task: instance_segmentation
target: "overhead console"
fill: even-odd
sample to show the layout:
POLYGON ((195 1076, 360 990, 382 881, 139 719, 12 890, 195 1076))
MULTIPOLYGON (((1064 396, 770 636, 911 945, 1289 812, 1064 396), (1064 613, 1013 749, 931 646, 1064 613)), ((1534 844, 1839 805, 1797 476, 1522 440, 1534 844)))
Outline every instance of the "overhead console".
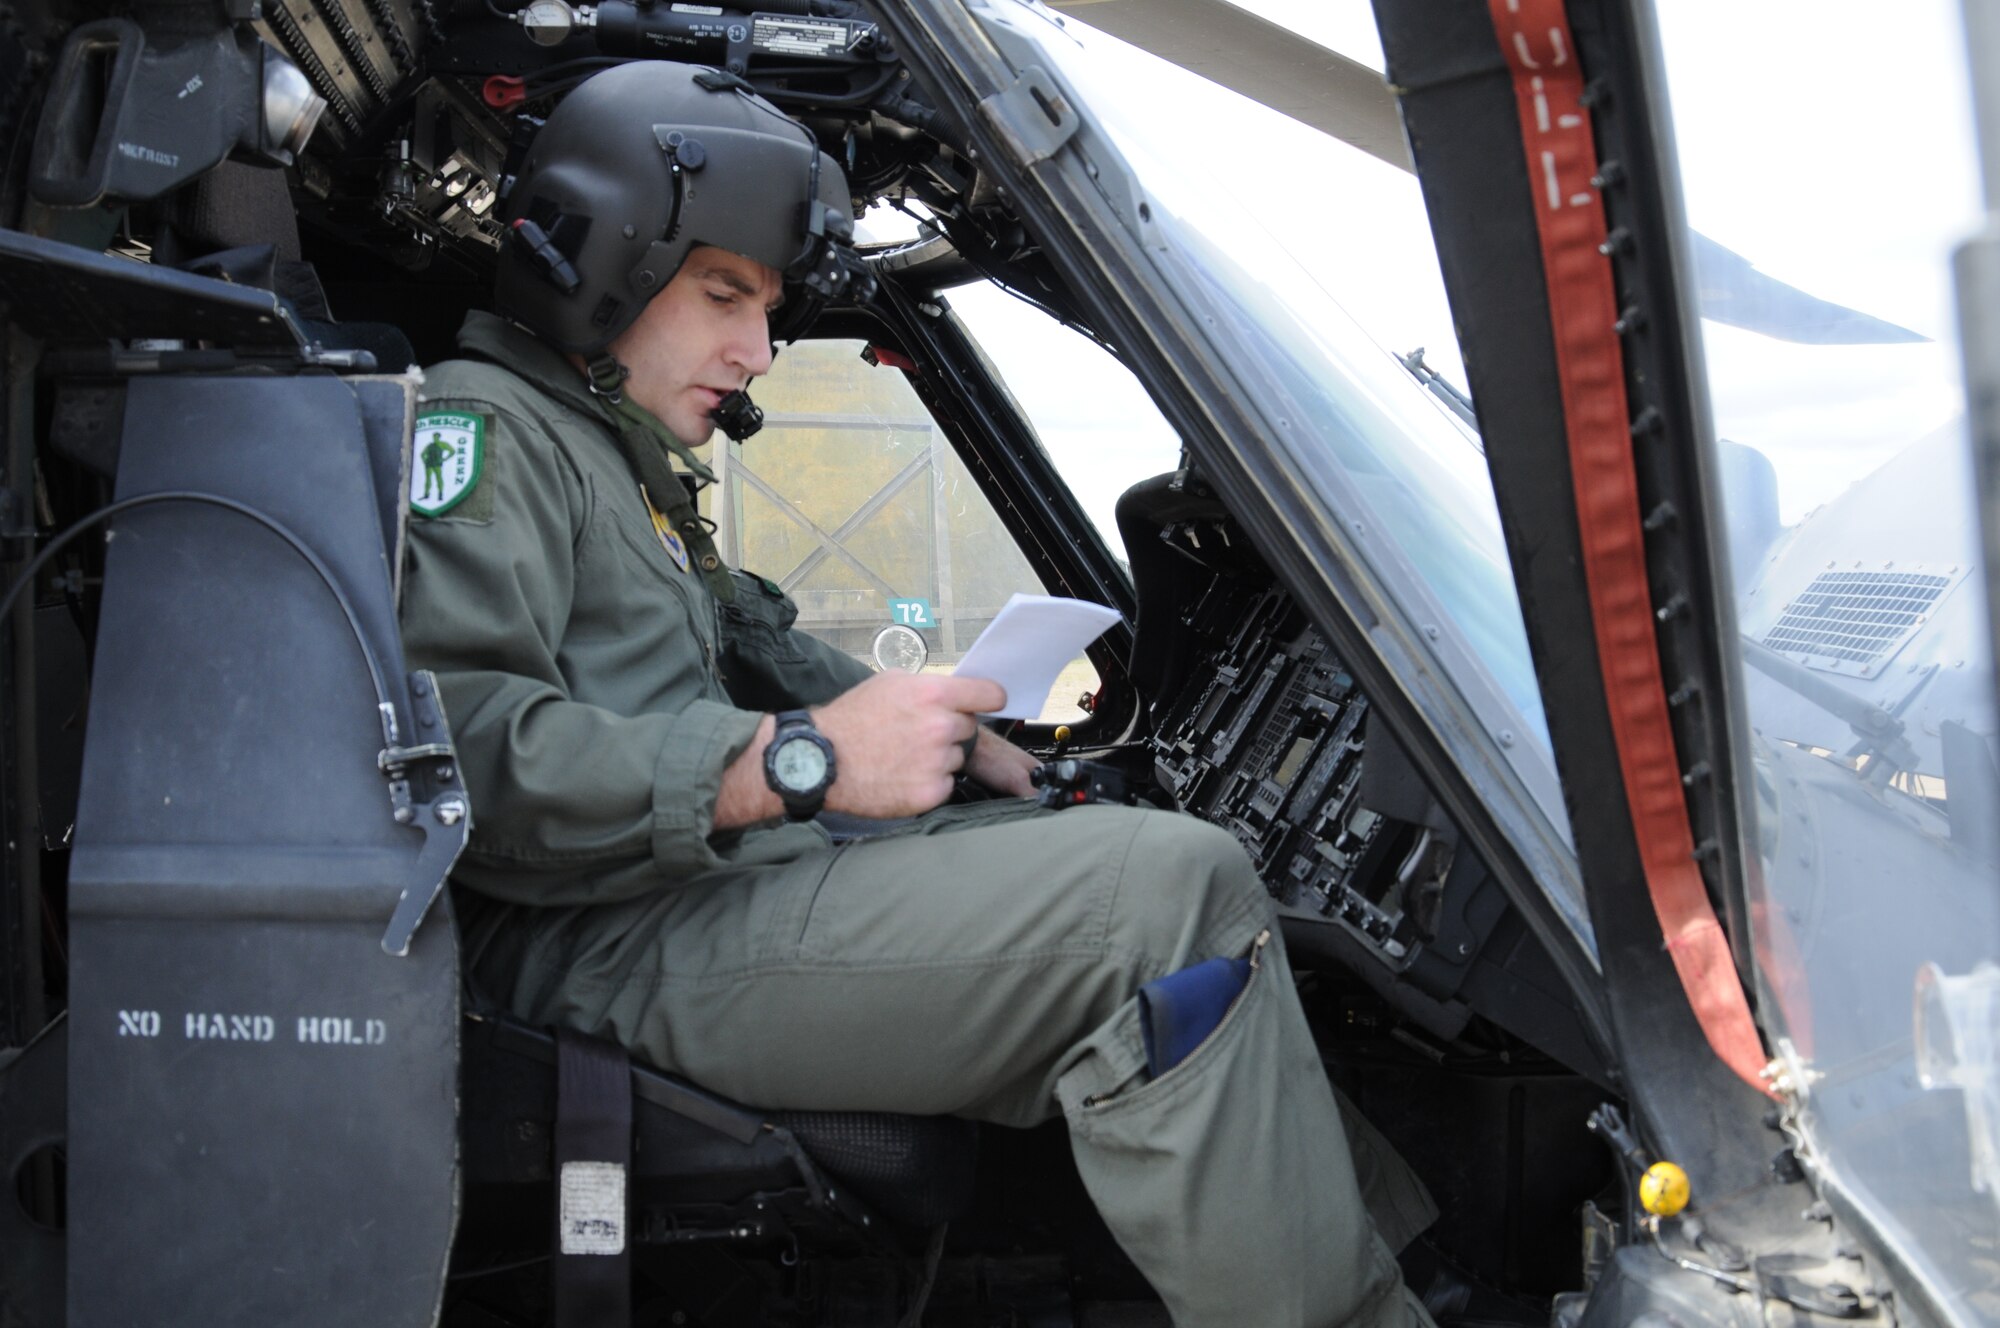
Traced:
POLYGON ((1554 969, 1503 891, 1426 788, 1322 631, 1300 610, 1220 502, 1196 475, 1181 471, 1137 485, 1119 501, 1118 521, 1131 561, 1139 608, 1131 678, 1149 704, 1153 777, 1183 810, 1229 830, 1245 848, 1284 916, 1288 943, 1298 958, 1332 961, 1360 977, 1411 1020, 1437 1037, 1457 1037, 1474 1010, 1586 1073, 1596 1062, 1554 969))

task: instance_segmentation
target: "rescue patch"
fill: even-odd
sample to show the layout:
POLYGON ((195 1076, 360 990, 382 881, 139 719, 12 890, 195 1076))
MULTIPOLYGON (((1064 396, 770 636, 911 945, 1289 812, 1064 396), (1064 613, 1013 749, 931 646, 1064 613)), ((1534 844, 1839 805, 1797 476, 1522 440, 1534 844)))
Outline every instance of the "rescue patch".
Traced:
POLYGON ((473 493, 483 470, 487 419, 482 415, 452 411, 422 413, 417 419, 413 439, 409 495, 410 509, 425 517, 438 517, 458 506, 473 493))

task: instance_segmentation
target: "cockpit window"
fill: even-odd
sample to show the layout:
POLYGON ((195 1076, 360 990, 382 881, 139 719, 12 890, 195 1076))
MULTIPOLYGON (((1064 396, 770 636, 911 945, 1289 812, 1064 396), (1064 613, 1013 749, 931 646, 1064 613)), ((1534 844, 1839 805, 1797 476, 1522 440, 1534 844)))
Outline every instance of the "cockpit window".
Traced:
POLYGON ((1887 10, 1854 2, 1744 6, 1720 0, 1687 0, 1658 8, 1686 208, 1686 250, 1697 295, 1731 559, 1753 766, 1742 778, 1756 792, 1751 904, 1763 1019, 1798 1096, 1815 1159, 1950 1301, 1948 1318, 1992 1319, 1994 1199, 2000 1192, 1993 1035, 2000 994, 2000 901, 1993 677, 1950 264, 1952 249, 1979 226, 1978 183, 1960 6, 1953 0, 1919 0, 1887 10), (1894 114, 1884 114, 1884 71, 1894 71, 1894 114))
MULTIPOLYGON (((763 431, 745 443, 730 443, 718 432, 706 458, 719 479, 699 499, 726 559, 776 582, 799 606, 799 627, 877 667, 948 672, 1014 593, 1046 593, 1014 539, 899 369, 864 358, 865 341, 803 341, 785 348, 756 390, 767 417, 763 431)), ((1039 718, 1045 723, 1077 722, 1089 716, 1078 700, 1098 692, 1099 677, 1088 659, 1080 656, 1064 670, 1039 718)))
POLYGON ((1134 377, 1109 352, 1079 332, 1062 326, 1054 317, 990 283, 980 282, 950 291, 950 304, 1008 387, 1053 462, 1113 553, 1124 559, 1124 546, 1113 514, 1118 497, 1137 482, 1174 470, 1181 463, 1181 441, 1134 377))

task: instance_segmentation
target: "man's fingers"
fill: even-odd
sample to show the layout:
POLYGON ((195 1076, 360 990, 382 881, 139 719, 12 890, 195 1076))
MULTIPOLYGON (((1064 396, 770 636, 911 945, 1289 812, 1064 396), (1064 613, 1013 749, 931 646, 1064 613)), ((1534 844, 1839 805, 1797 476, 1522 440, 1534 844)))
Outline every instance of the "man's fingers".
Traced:
POLYGON ((951 708, 969 714, 994 713, 1006 705, 1006 690, 993 680, 952 676, 936 677, 939 701, 951 708))

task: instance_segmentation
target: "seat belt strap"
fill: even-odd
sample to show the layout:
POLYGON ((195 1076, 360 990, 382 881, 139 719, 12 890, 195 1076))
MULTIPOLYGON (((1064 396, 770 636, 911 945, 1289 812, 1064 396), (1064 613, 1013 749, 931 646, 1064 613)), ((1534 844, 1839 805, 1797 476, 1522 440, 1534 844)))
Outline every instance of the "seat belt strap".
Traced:
POLYGON ((1513 82, 1541 249, 1590 604, 1612 728, 1648 891, 1683 990, 1713 1052, 1747 1082, 1769 1094, 1760 1073, 1768 1060, 1697 862, 1659 659, 1638 497, 1616 303, 1603 205, 1592 182, 1599 166, 1576 49, 1562 0, 1487 0, 1494 27, 1513 82))
POLYGON ((612 1043, 559 1028, 556 1032, 557 1092, 554 1144, 557 1184, 556 1252, 551 1262, 555 1328, 598 1328, 631 1323, 631 1279, 629 1182, 632 1138, 632 1076, 627 1052, 612 1043))

